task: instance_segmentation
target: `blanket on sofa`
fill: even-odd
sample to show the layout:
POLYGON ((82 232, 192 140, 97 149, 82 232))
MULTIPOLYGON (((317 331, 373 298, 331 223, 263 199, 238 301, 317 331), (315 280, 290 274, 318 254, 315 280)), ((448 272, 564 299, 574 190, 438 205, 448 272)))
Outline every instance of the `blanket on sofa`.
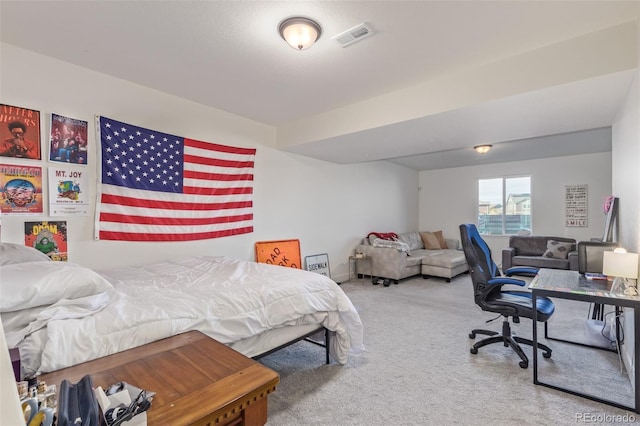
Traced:
POLYGON ((410 248, 408 244, 401 241, 396 241, 388 240, 380 238, 375 238, 370 244, 375 247, 380 247, 393 248, 399 251, 407 253, 408 257, 410 254, 410 248))
POLYGON ((370 232, 367 236, 369 239, 372 235, 378 238, 385 240, 396 241, 398 240, 398 236, 397 234, 392 232, 384 233, 374 232, 370 232))

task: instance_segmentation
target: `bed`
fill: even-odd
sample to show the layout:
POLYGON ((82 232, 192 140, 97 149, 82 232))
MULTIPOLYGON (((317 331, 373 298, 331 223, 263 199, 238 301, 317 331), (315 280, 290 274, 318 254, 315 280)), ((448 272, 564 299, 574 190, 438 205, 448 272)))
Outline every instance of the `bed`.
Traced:
POLYGON ((350 354, 364 351, 362 323, 356 309, 341 288, 328 277, 313 272, 235 259, 223 256, 197 256, 137 266, 93 270, 70 262, 53 262, 33 248, 3 242, 0 246, 0 315, 9 347, 20 347, 23 377, 53 371, 191 330, 198 330, 248 356, 256 358, 321 329, 327 329, 331 335, 329 351, 334 360, 342 364, 346 363, 350 354))

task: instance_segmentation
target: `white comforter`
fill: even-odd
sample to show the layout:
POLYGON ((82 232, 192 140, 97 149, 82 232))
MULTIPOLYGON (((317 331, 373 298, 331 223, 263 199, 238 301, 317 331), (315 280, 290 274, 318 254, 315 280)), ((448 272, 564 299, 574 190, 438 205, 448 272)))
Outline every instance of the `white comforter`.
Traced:
POLYGON ((335 282, 323 275, 307 271, 221 257, 197 257, 143 266, 128 267, 98 272, 114 285, 114 289, 102 294, 69 302, 62 301, 39 312, 36 319, 27 328, 12 334, 11 339, 19 341, 26 371, 48 372, 114 353, 190 330, 198 330, 219 341, 227 344, 257 335, 274 328, 306 324, 320 324, 335 332, 331 349, 333 357, 340 363, 345 363, 349 353, 363 350, 363 331, 359 315, 349 299, 335 282))

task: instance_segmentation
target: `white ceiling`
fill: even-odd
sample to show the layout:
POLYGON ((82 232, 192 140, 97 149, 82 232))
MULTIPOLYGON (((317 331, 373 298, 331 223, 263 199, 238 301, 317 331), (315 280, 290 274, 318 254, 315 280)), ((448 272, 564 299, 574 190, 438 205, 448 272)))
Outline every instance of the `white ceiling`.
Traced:
MULTIPOLYGON (((274 126, 278 135, 297 123, 451 75, 638 19, 640 7, 637 1, 391 1, 29 1, 0 0, 0 33, 1 41, 274 126), (277 30, 278 22, 293 15, 310 16, 319 22, 324 32, 315 46, 299 53, 281 41, 277 30), (343 49, 332 37, 363 22, 374 31, 374 35, 343 49)), ((386 159, 419 170, 477 164, 477 158, 469 148, 478 142, 494 143, 494 150, 481 161, 508 161, 557 155, 607 150, 611 147, 582 143, 558 149, 560 142, 530 146, 542 136, 609 126, 628 89, 634 70, 623 70, 547 87, 392 123, 371 124, 356 131, 347 130, 331 137, 311 137, 299 144, 283 144, 280 148, 336 163, 350 163, 386 159)))

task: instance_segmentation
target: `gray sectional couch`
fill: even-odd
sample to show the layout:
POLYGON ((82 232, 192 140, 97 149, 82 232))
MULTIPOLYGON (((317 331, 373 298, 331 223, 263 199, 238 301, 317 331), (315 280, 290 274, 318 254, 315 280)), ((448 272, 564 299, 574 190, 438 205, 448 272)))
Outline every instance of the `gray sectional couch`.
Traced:
MULTIPOLYGON (((445 278, 447 282, 457 275, 469 271, 463 252, 459 249, 460 245, 459 240, 451 239, 445 239, 448 249, 432 250, 425 249, 421 236, 419 232, 398 233, 398 240, 408 245, 408 251, 404 251, 391 247, 374 247, 368 238, 364 238, 361 244, 356 247, 356 253, 362 253, 372 258, 372 276, 390 280, 396 283, 401 279, 421 274, 426 278, 432 276, 445 278)), ((362 270, 357 270, 358 274, 370 274, 368 266, 362 270)))
POLYGON ((516 266, 522 266, 557 269, 578 270, 578 257, 576 249, 577 243, 575 239, 559 237, 543 236, 510 236, 509 247, 502 250, 502 263, 501 268, 503 271, 516 266), (559 258, 545 257, 544 255, 548 248, 548 244, 550 240, 568 244, 565 258, 559 258))

